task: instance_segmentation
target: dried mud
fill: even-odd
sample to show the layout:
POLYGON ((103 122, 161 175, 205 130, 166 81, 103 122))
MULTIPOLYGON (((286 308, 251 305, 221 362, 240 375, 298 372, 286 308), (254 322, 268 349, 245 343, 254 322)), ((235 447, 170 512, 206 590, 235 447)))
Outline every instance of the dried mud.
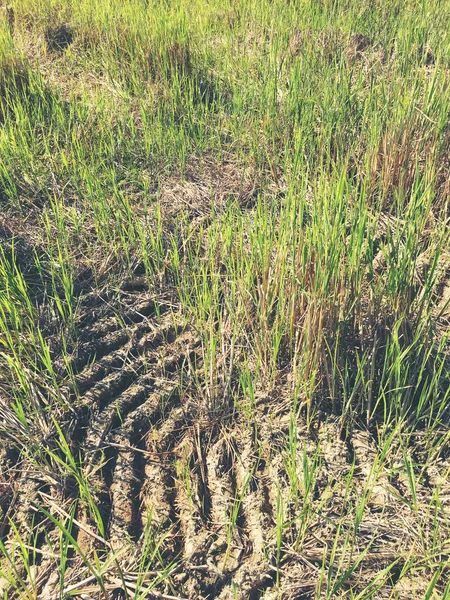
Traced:
MULTIPOLYGON (((301 416, 291 417, 287 389, 277 389, 277 395, 260 392, 249 421, 244 410, 222 419, 210 414, 194 383, 201 375, 201 341, 199 335, 174 312, 170 302, 156 302, 139 279, 124 284, 118 294, 87 295, 79 300, 82 312, 78 325, 78 341, 68 365, 56 363, 61 377, 73 372, 65 389, 73 407, 61 418, 61 427, 85 477, 103 527, 101 532, 86 497, 82 497, 74 479, 63 482, 24 463, 18 454, 2 447, 0 486, 1 535, 7 548, 13 548, 16 535, 12 522, 24 539, 36 537, 39 552, 32 570, 20 574, 40 599, 59 599, 57 542, 60 536, 50 516, 67 518, 77 498, 72 531, 78 550, 70 553, 64 584, 65 592, 79 588, 86 598, 102 598, 97 582, 86 574, 81 556, 115 557, 102 582, 109 597, 133 597, 137 589, 148 598, 231 599, 342 597, 351 590, 355 594, 377 583, 373 598, 422 598, 433 574, 419 568, 414 578, 401 576, 403 566, 413 557, 419 566, 432 545, 445 548, 450 518, 449 457, 437 456, 434 462, 420 469, 412 493, 406 460, 420 466, 420 454, 406 456, 395 438, 384 455, 374 434, 363 430, 344 435, 340 420, 320 417, 309 430, 301 416), (156 545, 160 568, 167 568, 167 576, 160 581, 153 566, 140 583, 135 575, 150 538, 156 545), (433 518, 440 519, 442 540, 430 540, 433 518), (428 514, 433 505, 436 517, 428 514)), ((2 580, 0 587, 10 598, 17 597, 2 580)), ((437 586, 443 586, 448 573, 443 572, 437 586)), ((446 274, 443 266, 442 289, 446 290, 446 274)))

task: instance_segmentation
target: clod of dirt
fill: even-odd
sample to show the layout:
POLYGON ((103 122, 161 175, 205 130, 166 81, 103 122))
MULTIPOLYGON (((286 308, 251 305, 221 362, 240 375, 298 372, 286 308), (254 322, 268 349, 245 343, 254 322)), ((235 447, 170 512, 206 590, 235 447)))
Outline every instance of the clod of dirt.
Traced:
POLYGON ((254 204, 260 188, 251 169, 232 163, 226 163, 219 166, 211 160, 203 160, 200 169, 197 163, 188 164, 184 180, 180 181, 179 177, 172 176, 160 181, 160 201, 164 218, 170 221, 183 212, 192 222, 195 218, 196 223, 207 222, 211 217, 213 208, 211 199, 214 198, 214 209, 216 213, 224 211, 228 203, 235 201, 243 208, 251 208, 254 204))
POLYGON ((387 58, 386 52, 382 46, 378 44, 362 33, 352 33, 346 44, 345 43, 344 53, 349 62, 358 61, 362 61, 365 63, 366 67, 375 62, 385 63, 387 58))
POLYGON ((175 42, 157 51, 149 50, 147 54, 147 65, 153 79, 158 79, 163 72, 169 79, 176 73, 180 75, 189 77, 192 73, 193 69, 193 64, 191 52, 189 46, 175 42))
POLYGON ((368 48, 371 44, 371 42, 368 37, 363 34, 359 33, 353 33, 350 37, 350 42, 357 52, 361 52, 368 48))
POLYGON ((72 28, 66 24, 62 24, 55 27, 47 28, 44 35, 47 49, 50 52, 61 52, 67 49, 69 45, 73 42, 74 38, 74 33, 72 28))
POLYGON ((311 29, 305 30, 297 30, 289 37, 288 48, 292 57, 296 57, 300 55, 307 49, 313 48, 324 61, 331 61, 335 58, 336 52, 343 46, 342 34, 337 31, 315 31, 311 29))
MULTIPOLYGON (((33 239, 31 235, 26 238, 23 234, 22 226, 19 220, 5 217, 0 217, 0 248, 4 257, 10 264, 15 266, 20 271, 28 285, 32 286, 36 284, 33 291, 39 292, 39 277, 40 273, 36 261, 40 261, 41 267, 45 265, 45 258, 38 243, 33 239)), ((0 115, 1 113, 1 103, 0 105, 0 115)))

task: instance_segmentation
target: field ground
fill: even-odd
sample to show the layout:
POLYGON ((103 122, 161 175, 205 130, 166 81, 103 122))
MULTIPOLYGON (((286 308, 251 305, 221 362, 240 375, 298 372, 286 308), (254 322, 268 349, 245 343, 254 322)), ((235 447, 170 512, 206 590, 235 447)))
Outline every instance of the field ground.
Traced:
POLYGON ((267 599, 450 600, 450 248, 449 244, 450 144, 450 3, 437 0, 293 0, 178 0, 16 0, 0 9, 0 597, 10 600, 267 599))

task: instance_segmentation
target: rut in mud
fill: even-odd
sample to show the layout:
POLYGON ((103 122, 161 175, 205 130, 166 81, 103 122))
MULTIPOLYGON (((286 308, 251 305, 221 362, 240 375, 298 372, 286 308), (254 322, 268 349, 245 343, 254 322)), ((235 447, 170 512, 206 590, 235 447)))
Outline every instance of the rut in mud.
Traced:
MULTIPOLYGON (((274 392, 257 391, 252 407, 235 406, 216 414, 203 396, 203 348, 200 334, 181 317, 170 298, 152 296, 144 279, 136 278, 123 283, 119 290, 81 295, 76 341, 68 360, 54 363, 71 407, 62 411, 59 426, 76 464, 70 475, 61 478, 59 470, 37 468, 25 453, 1 446, 0 533, 8 549, 17 552, 17 538, 36 539, 39 553, 29 557, 32 568, 21 574, 28 588, 35 589, 39 599, 59 599, 58 546, 60 535, 55 519, 64 521, 74 539, 62 584, 65 591, 78 589, 88 598, 100 598, 102 586, 110 598, 142 597, 203 599, 314 598, 373 588, 377 598, 389 598, 393 588, 399 599, 425 593, 431 575, 418 570, 416 579, 400 577, 403 566, 412 557, 419 564, 431 545, 445 545, 450 515, 449 457, 437 456, 422 469, 419 437, 408 456, 394 437, 385 452, 375 431, 355 430, 345 433, 341 420, 322 413, 309 428, 303 417, 292 409, 292 391, 285 382, 274 392), (86 558, 97 555, 106 565, 101 586, 86 568, 86 558), (431 504, 442 523, 442 540, 428 540, 431 504), (412 487, 409 465, 420 466, 412 487), (88 496, 77 478, 77 471, 87 484, 88 496), (137 571, 147 573, 143 579, 136 576, 137 571)), ((435 266, 425 253, 416 260, 415 282, 420 287, 424 269, 435 268, 435 317, 447 328, 448 260, 445 254, 435 266)), ((379 277, 385 276, 390 230, 399 223, 383 222, 375 242, 373 273, 379 277)), ((43 443, 64 461, 54 430, 43 443)), ((9 594, 8 581, 0 581, 0 588, 9 594)), ((444 585, 448 572, 442 572, 440 584, 444 585)), ((239 388, 235 400, 241 402, 239 388)))
MULTIPOLYGON (((51 471, 39 469, 24 454, 2 446, 1 536, 12 550, 18 535, 37 539, 41 554, 30 558, 33 568, 21 576, 43 598, 58 598, 57 547, 59 536, 55 518, 71 524, 74 546, 62 586, 69 591, 79 585, 89 599, 100 597, 98 582, 87 577, 82 557, 92 557, 94 552, 112 564, 105 570, 103 586, 110 595, 148 593, 148 597, 213 598, 312 598, 336 588, 336 597, 348 590, 364 589, 385 570, 377 592, 382 599, 394 586, 400 598, 411 598, 411 590, 425 590, 429 580, 419 572, 417 580, 396 582, 405 560, 400 551, 407 546, 419 562, 427 530, 416 527, 419 518, 426 522, 427 515, 420 512, 437 495, 443 524, 450 514, 450 488, 448 484, 448 458, 438 457, 421 471, 412 491, 407 463, 420 464, 420 455, 406 457, 394 439, 384 455, 375 436, 365 430, 344 434, 340 420, 322 415, 310 429, 285 399, 292 393, 282 386, 276 394, 259 391, 252 408, 214 414, 202 393, 202 344, 200 334, 180 316, 170 298, 152 296, 144 279, 136 278, 123 283, 119 290, 81 295, 75 346, 71 350, 68 362, 56 361, 56 370, 64 382, 70 408, 61 413, 60 428, 77 466, 64 478, 51 471), (151 553, 146 580, 136 580, 137 564, 151 553), (87 486, 89 498, 77 479, 77 468, 87 486)), ((435 300, 436 315, 445 327, 448 264, 444 255, 436 266, 423 254, 415 265, 417 286, 423 269, 436 268, 435 300)), ((390 229, 398 223, 382 222, 375 246, 373 272, 381 278, 386 270, 385 258, 390 229)), ((55 431, 43 442, 58 455, 55 431)), ((8 591, 8 582, 0 582, 2 589, 8 591)))
MULTIPOLYGON (((180 319, 168 301, 157 303, 137 281, 122 288, 118 299, 87 296, 77 342, 68 368, 74 375, 68 389, 74 410, 62 422, 67 441, 82 470, 104 527, 102 533, 85 498, 81 498, 75 479, 61 483, 34 470, 33 465, 15 464, 11 452, 7 458, 10 468, 5 478, 11 492, 1 528, 8 547, 14 547, 14 531, 6 517, 11 517, 21 533, 39 537, 40 552, 30 573, 24 573, 41 598, 58 599, 57 553, 58 531, 51 517, 68 517, 77 498, 72 531, 77 549, 70 556, 63 589, 81 589, 87 598, 100 598, 100 589, 95 579, 86 575, 82 556, 117 557, 104 572, 103 585, 109 597, 131 597, 138 592, 152 598, 227 599, 238 598, 314 598, 336 586, 336 596, 348 589, 364 589, 386 568, 388 572, 377 592, 382 599, 396 584, 404 559, 399 549, 408 547, 419 561, 423 532, 416 529, 417 518, 434 493, 438 493, 443 520, 450 515, 450 489, 445 475, 450 465, 441 458, 424 470, 414 489, 418 506, 412 497, 401 449, 394 439, 387 454, 381 456, 376 438, 363 430, 346 437, 337 418, 318 419, 312 429, 276 395, 259 393, 252 410, 213 418, 193 385, 201 370, 201 340, 194 330, 180 319), (136 565, 152 553, 166 576, 161 578, 153 563, 143 581, 135 579, 136 565), (359 514, 359 527, 355 529, 355 514, 359 514), (322 571, 329 572, 324 583, 322 571)), ((425 589, 428 581, 419 574, 417 579, 398 587, 398 598, 409 598, 412 590, 425 589)))

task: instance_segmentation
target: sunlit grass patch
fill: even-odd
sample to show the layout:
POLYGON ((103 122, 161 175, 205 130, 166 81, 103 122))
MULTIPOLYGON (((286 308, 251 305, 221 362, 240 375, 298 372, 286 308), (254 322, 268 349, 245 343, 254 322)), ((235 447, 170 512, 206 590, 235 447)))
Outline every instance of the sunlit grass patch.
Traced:
POLYGON ((449 380, 450 270, 448 230, 449 13, 441 2, 247 2, 72 0, 16 1, 0 12, 0 528, 0 595, 13 598, 239 598, 446 599, 449 595, 449 380))

